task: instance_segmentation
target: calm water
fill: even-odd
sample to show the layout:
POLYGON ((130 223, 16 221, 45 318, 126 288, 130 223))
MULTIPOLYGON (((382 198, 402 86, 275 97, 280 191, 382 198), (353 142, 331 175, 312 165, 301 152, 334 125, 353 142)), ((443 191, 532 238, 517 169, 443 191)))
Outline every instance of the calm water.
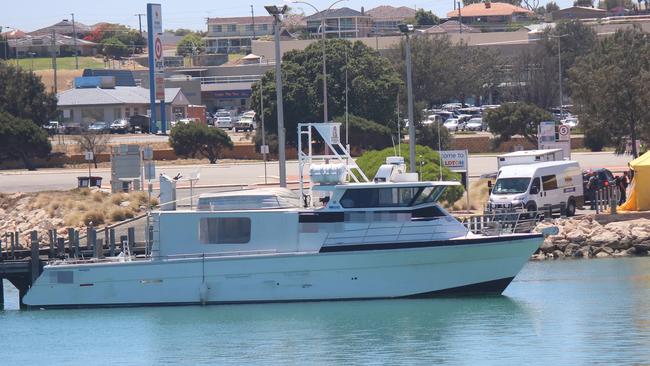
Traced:
POLYGON ((116 364, 120 365, 203 364, 231 365, 252 364, 276 365, 297 364, 477 364, 512 365, 646 364, 650 363, 650 258, 593 260, 529 263, 505 292, 505 296, 449 299, 305 303, 258 305, 121 309, 16 311, 15 291, 5 288, 11 302, 5 311, 0 311, 1 365, 70 365, 116 364))

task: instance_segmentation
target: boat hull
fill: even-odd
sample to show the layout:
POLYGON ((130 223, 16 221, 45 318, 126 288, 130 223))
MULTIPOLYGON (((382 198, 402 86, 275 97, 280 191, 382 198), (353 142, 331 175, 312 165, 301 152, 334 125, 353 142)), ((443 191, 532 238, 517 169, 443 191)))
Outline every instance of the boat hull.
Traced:
POLYGON ((24 297, 23 302, 29 306, 46 308, 216 304, 271 302, 340 300, 429 297, 469 293, 501 294, 543 240, 541 235, 517 235, 486 242, 479 239, 451 240, 443 242, 385 244, 368 247, 345 246, 333 248, 323 248, 320 253, 254 254, 211 257, 207 255, 160 260, 142 260, 130 262, 46 266, 43 273, 24 297))

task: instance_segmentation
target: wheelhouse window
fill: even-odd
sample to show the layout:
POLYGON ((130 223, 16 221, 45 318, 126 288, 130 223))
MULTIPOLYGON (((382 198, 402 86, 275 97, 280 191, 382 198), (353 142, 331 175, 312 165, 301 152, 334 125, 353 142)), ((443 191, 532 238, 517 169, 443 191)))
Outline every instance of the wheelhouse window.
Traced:
POLYGON ((410 205, 419 190, 419 187, 406 187, 402 188, 379 188, 357 189, 348 189, 343 195, 340 201, 341 205, 345 208, 361 208, 384 207, 406 207, 410 205))
POLYGON ((251 228, 251 222, 250 218, 201 218, 199 224, 199 239, 201 244, 244 244, 250 242, 251 228))

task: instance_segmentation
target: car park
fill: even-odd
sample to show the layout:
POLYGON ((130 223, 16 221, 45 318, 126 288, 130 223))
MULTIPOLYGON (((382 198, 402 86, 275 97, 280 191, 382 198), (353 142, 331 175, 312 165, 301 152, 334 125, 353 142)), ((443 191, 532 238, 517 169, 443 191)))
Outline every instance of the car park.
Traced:
POLYGON ((482 131, 484 130, 486 126, 485 126, 483 121, 482 118, 471 118, 465 125, 465 129, 471 131, 482 131))
POLYGON ((110 124, 106 122, 100 121, 96 121, 94 122, 88 126, 87 130, 90 132, 95 133, 106 133, 110 132, 110 124))
POLYGON ((118 119, 112 122, 110 126, 110 132, 113 133, 121 133, 123 134, 128 132, 130 128, 129 122, 125 119, 118 119))

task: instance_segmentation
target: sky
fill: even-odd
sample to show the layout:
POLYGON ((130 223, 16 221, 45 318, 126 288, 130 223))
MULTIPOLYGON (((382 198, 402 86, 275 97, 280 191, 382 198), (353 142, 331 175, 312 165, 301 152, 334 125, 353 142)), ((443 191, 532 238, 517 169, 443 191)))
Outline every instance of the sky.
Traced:
MULTIPOLYGON (((16 28, 27 32, 51 25, 64 19, 71 19, 70 13, 75 13, 75 20, 87 25, 91 25, 100 22, 121 23, 135 28, 139 27, 137 13, 146 13, 146 2, 135 0, 108 0, 100 1, 78 0, 0 0, 0 9, 0 26, 16 28)), ((247 0, 242 1, 208 0, 165 0, 157 2, 162 4, 163 23, 164 29, 188 28, 194 30, 206 30, 205 17, 250 16, 252 4, 256 15, 266 15, 263 5, 288 3, 281 0, 247 0)), ((453 0, 420 1, 412 0, 347 0, 339 3, 335 7, 347 7, 359 10, 363 6, 366 10, 379 5, 406 6, 432 10, 437 16, 443 16, 449 11, 453 10, 453 0)), ((335 0, 309 0, 318 10, 323 10, 335 0)), ((293 7, 297 9, 302 8, 304 13, 308 15, 314 12, 308 5, 294 4, 293 7)), ((558 0, 558 5, 563 8, 572 5, 573 0, 558 0)), ((143 17, 143 28, 146 28, 146 17, 143 17)), ((547 0, 540 0, 540 4, 544 5, 547 0)))

